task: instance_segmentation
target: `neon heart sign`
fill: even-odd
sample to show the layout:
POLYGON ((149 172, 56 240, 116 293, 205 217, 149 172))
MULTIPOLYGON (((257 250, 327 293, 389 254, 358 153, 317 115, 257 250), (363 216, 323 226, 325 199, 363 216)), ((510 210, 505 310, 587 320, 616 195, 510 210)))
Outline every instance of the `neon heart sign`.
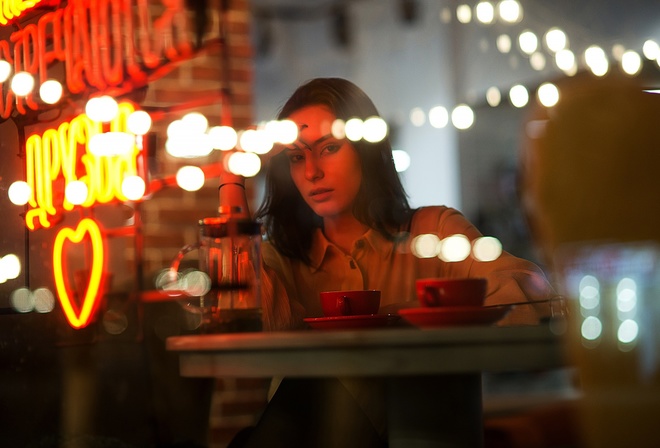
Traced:
POLYGON ((100 301, 100 296, 102 292, 102 276, 105 264, 104 245, 101 231, 96 222, 88 218, 80 220, 76 229, 64 228, 59 231, 55 239, 53 251, 53 260, 55 284, 59 300, 68 322, 74 328, 79 329, 88 325, 100 301), (80 305, 73 302, 70 290, 67 284, 68 272, 65 272, 66 264, 63 258, 65 242, 69 241, 75 244, 82 243, 86 236, 91 242, 91 267, 88 285, 80 305))

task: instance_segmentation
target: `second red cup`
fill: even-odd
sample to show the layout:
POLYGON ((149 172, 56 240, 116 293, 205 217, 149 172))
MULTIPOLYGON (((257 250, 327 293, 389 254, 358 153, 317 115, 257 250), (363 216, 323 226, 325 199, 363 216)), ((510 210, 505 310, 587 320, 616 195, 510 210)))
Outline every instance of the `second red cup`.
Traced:
POLYGON ((349 291, 328 291, 320 293, 320 298, 323 311, 326 317, 364 315, 376 314, 379 310, 381 293, 379 290, 351 290, 349 291))

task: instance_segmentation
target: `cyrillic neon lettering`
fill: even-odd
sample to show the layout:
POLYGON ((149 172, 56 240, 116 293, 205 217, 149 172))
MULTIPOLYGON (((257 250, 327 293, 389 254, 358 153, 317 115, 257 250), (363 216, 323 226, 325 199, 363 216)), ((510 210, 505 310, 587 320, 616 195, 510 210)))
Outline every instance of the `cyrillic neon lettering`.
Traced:
MULTIPOLYGON (((127 80, 134 87, 146 85, 150 73, 170 62, 180 60, 192 54, 192 46, 187 28, 187 17, 183 0, 162 1, 164 9, 160 17, 152 18, 149 0, 71 0, 64 8, 44 14, 36 24, 30 24, 10 35, 9 40, 13 47, 6 41, 0 41, 0 49, 7 61, 13 64, 15 71, 27 71, 32 74, 41 82, 48 80, 48 68, 52 63, 63 62, 66 88, 71 94, 81 93, 90 86, 100 90, 122 85, 127 80), (124 79, 124 71, 129 75, 129 80, 124 79)), ((3 88, 5 97, 0 99, 0 113, 2 118, 9 118, 14 108, 20 115, 39 108, 32 94, 14 99, 10 89, 3 88)))
MULTIPOLYGON (((121 190, 121 183, 126 176, 139 175, 139 159, 141 150, 136 143, 129 153, 115 156, 96 156, 89 151, 88 141, 95 135, 104 132, 103 125, 88 118, 85 114, 81 114, 70 121, 63 123, 56 129, 48 129, 41 135, 30 135, 26 141, 26 180, 32 191, 28 204, 29 208, 26 214, 26 226, 33 231, 37 226, 50 227, 51 219, 63 210, 72 210, 76 207, 63 197, 62 179, 65 187, 71 181, 80 180, 88 186, 88 196, 80 207, 91 207, 95 204, 109 203, 114 200, 125 201, 125 197, 121 190), (61 190, 57 201, 53 190, 59 186, 61 190)), ((115 132, 127 132, 127 118, 135 109, 131 103, 121 102, 117 116, 108 126, 109 130, 115 132)))

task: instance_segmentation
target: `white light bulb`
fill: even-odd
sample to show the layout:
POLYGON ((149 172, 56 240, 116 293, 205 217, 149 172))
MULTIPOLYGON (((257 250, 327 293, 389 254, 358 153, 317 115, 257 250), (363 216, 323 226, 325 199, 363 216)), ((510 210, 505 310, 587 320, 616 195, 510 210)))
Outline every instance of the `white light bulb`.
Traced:
POLYGON ((9 187, 8 192, 8 196, 11 202, 16 205, 25 205, 29 200, 31 192, 31 188, 26 182, 22 181, 14 181, 9 187))
POLYGON ((85 112, 90 119, 99 122, 110 122, 118 115, 119 107, 115 99, 109 96, 105 95, 103 96, 89 99, 85 107, 85 112))
POLYGON ((9 77, 11 73, 12 69, 12 67, 10 63, 5 60, 0 60, 0 82, 4 83, 9 77))
POLYGON ((140 110, 132 112, 128 117, 127 120, 127 127, 130 132, 136 135, 144 135, 148 132, 151 127, 152 123, 151 116, 145 111, 140 110))
POLYGON ((177 185, 181 188, 187 191, 197 191, 203 187, 205 180, 205 175, 201 168, 194 166, 184 166, 177 171, 176 176, 177 185))
POLYGON ((136 201, 142 198, 146 190, 146 185, 143 179, 140 176, 134 175, 132 176, 128 176, 123 179, 121 187, 122 193, 127 199, 132 201, 136 201))
POLYGON ((232 127, 226 126, 215 126, 209 129, 208 134, 210 136, 212 147, 217 150, 226 151, 233 149, 237 145, 238 139, 237 132, 232 127))
POLYGON ((474 122, 474 113, 472 109, 468 106, 464 104, 456 106, 452 112, 451 117, 452 124, 458 129, 463 130, 470 128, 474 122))
POLYGON ((188 132, 197 134, 198 133, 206 133, 208 126, 208 120, 203 114, 196 112, 192 112, 185 115, 181 120, 187 129, 188 132))
POLYGON ((377 116, 375 117, 370 117, 364 121, 363 126, 363 137, 366 141, 374 143, 381 141, 387 136, 388 129, 387 124, 382 118, 377 116))
POLYGON ((35 82, 33 77, 30 73, 26 72, 18 72, 13 76, 11 83, 11 88, 14 93, 18 96, 27 96, 31 92, 34 87, 35 82))
POLYGON ((88 192, 88 187, 84 182, 80 181, 71 181, 66 185, 65 190, 65 197, 71 204, 75 205, 79 205, 85 202, 87 198, 88 192))
POLYGON ((63 87, 59 81, 51 79, 46 81, 41 85, 39 90, 41 99, 48 104, 55 104, 61 99, 63 91, 63 87))

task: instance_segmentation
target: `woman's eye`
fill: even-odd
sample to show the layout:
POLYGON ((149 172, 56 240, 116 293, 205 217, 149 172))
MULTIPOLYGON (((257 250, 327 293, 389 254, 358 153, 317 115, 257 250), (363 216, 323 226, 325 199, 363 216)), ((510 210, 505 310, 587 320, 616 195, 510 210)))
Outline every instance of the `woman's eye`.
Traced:
POLYGON ((290 163, 296 163, 300 162, 305 159, 303 158, 305 157, 300 154, 291 154, 288 156, 290 163))
POLYGON ((329 144, 324 146, 322 150, 322 153, 329 153, 331 154, 337 152, 341 147, 341 145, 337 143, 332 143, 334 144, 329 144))

